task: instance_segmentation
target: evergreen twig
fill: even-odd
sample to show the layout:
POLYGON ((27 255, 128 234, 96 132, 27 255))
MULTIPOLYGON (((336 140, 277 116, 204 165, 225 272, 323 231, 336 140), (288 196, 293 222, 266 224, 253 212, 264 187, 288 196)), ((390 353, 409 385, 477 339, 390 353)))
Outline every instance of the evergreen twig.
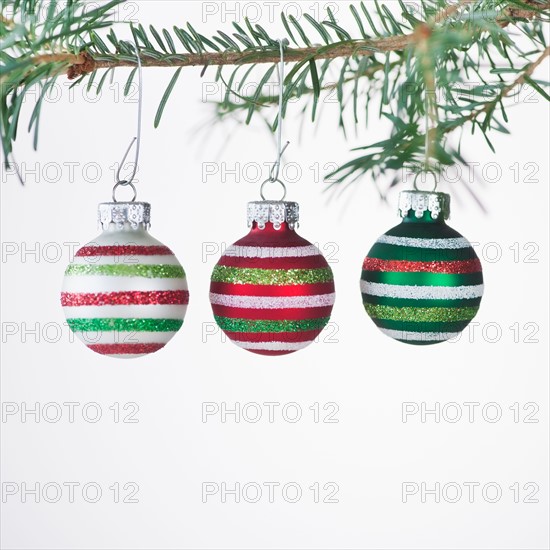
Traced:
MULTIPOLYGON (((291 65, 285 80, 284 113, 290 100, 301 99, 302 114, 311 106, 312 121, 320 116, 320 94, 334 93, 339 106, 338 124, 346 134, 349 121, 345 111, 353 109, 352 123, 356 127, 367 125, 372 115, 372 102, 378 99, 377 117, 392 122, 391 135, 384 141, 358 148, 364 154, 344 164, 332 176, 334 182, 350 184, 366 174, 374 177, 412 165, 434 168, 465 161, 460 153, 446 142, 447 133, 471 123, 473 130, 481 130, 491 148, 488 132, 508 132, 504 101, 520 84, 529 86, 544 99, 550 98, 545 89, 548 83, 533 78, 534 72, 549 55, 544 26, 549 22, 550 0, 458 0, 450 5, 447 0, 422 0, 423 15, 410 12, 403 0, 398 0, 401 16, 379 2, 356 2, 349 7, 357 26, 356 30, 342 28, 329 9, 321 22, 308 15, 300 21, 280 15, 293 47, 286 50, 285 59, 291 65), (461 89, 473 78, 479 82, 466 94, 461 89), (511 31, 521 32, 524 49, 511 31), (426 114, 431 128, 426 128, 426 114)), ((85 9, 85 0, 66 0, 61 11, 56 0, 3 0, 0 16, 0 132, 6 164, 17 136, 23 99, 32 87, 39 86, 39 95, 28 126, 37 144, 39 120, 45 96, 57 78, 65 74, 78 86, 85 82, 99 93, 107 75, 117 68, 137 66, 133 42, 138 43, 142 67, 168 67, 174 72, 160 101, 154 123, 158 126, 182 67, 203 66, 203 72, 216 66, 216 78, 228 88, 223 99, 216 103, 218 120, 242 112, 246 123, 258 112, 276 103, 276 97, 263 92, 273 73, 273 64, 279 62, 279 38, 271 37, 263 27, 246 22, 207 38, 189 24, 168 29, 130 25, 132 41, 118 37, 110 11, 125 0, 111 0, 97 8, 85 9), (243 93, 245 83, 255 83, 253 93, 243 93), (224 77, 222 69, 232 65, 230 77, 224 77), (239 71, 244 64, 252 66, 241 77, 239 71)), ((127 94, 137 73, 132 70, 123 89, 127 94)))

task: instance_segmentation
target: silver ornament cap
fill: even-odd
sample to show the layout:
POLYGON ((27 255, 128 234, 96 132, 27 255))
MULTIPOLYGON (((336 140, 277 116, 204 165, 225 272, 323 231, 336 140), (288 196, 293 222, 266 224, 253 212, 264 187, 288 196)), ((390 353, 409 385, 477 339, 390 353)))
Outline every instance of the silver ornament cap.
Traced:
POLYGON ((264 201, 257 201, 249 202, 247 206, 247 221, 249 228, 256 222, 259 229, 264 229, 267 223, 272 223, 275 230, 279 230, 283 223, 287 223, 290 229, 293 229, 299 225, 299 204, 295 202, 262 200, 264 201))
POLYGON ((144 202, 110 202, 106 203, 100 203, 98 207, 98 221, 103 230, 110 229, 112 223, 118 229, 122 229, 128 224, 132 229, 136 230, 140 228, 148 229, 150 226, 150 218, 151 204, 144 202))
POLYGON ((399 215, 403 218, 407 217, 412 209, 416 218, 422 218, 427 210, 431 215, 431 218, 435 220, 440 219, 447 220, 450 216, 450 195, 443 193, 430 191, 410 190, 400 192, 398 204, 399 215))

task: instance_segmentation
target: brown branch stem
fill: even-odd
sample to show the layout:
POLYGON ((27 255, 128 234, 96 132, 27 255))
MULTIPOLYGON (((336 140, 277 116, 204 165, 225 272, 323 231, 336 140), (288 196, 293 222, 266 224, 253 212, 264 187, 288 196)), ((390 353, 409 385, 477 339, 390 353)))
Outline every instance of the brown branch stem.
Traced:
MULTIPOLYGON (((308 47, 285 50, 285 61, 290 62, 298 62, 311 57, 321 60, 355 56, 356 55, 369 56, 379 52, 400 51, 412 44, 414 36, 410 34, 376 40, 356 40, 329 48, 323 47, 308 47)), ((252 51, 240 52, 211 52, 199 54, 183 54, 175 56, 175 59, 155 59, 142 56, 142 65, 152 67, 205 66, 235 65, 257 63, 279 63, 280 55, 278 50, 268 54, 263 51, 258 50, 257 55, 252 51)), ((99 60, 96 63, 96 68, 109 68, 117 66, 136 66, 136 61, 124 60, 103 61, 99 60)))
MULTIPOLYGON (((354 40, 330 47, 306 47, 286 50, 285 57, 288 62, 298 62, 308 58, 323 59, 333 59, 341 57, 370 56, 378 52, 402 51, 416 42, 436 25, 458 13, 460 9, 474 2, 474 0, 459 0, 458 2, 442 10, 411 33, 369 40, 354 40)), ((268 53, 264 50, 238 52, 208 52, 197 54, 173 54, 160 59, 150 57, 142 53, 141 64, 145 67, 178 67, 235 65, 257 63, 277 63, 279 59, 279 50, 268 53)), ((51 62, 63 62, 69 66, 68 77, 75 78, 98 69, 106 69, 118 67, 135 67, 137 63, 133 60, 109 59, 96 59, 89 53, 74 54, 70 53, 51 53, 36 56, 33 60, 34 65, 51 62)), ((509 8, 497 19, 497 23, 504 27, 508 25, 511 19, 533 19, 537 14, 536 10, 509 8)), ((540 10, 550 8, 550 0, 543 4, 537 3, 533 0, 525 0, 540 10)))

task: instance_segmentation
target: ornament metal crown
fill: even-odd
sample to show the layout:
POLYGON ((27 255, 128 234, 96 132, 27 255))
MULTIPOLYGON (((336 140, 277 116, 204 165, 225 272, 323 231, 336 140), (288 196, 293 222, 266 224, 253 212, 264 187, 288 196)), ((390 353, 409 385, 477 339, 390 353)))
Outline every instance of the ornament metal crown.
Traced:
POLYGON ((402 218, 406 218, 412 210, 417 218, 423 218, 425 211, 429 212, 433 220, 440 219, 447 220, 450 216, 450 196, 446 193, 412 190, 400 192, 398 204, 399 214, 402 218))
POLYGON ((111 202, 107 203, 100 203, 98 207, 98 222, 101 226, 103 230, 108 230, 113 223, 117 229, 123 229, 127 223, 132 229, 136 230, 141 227, 148 229, 150 226, 150 215, 151 207, 150 203, 142 202, 111 202))
POLYGON ((289 228, 293 229, 299 225, 299 204, 295 202, 281 201, 257 201, 249 202, 247 206, 247 223, 250 228, 255 222, 259 229, 264 229, 267 223, 272 223, 275 230, 279 230, 283 223, 287 223, 289 228))

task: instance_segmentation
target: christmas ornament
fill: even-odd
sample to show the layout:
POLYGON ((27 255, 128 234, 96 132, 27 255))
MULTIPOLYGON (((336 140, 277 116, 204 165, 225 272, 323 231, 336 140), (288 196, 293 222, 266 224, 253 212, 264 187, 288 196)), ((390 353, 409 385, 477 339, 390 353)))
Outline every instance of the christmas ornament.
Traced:
POLYGON ((232 341, 242 348, 262 355, 283 355, 299 350, 312 343, 329 321, 335 297, 332 270, 318 248, 297 234, 295 228, 299 220, 299 208, 297 203, 281 201, 260 201, 248 203, 248 224, 251 229, 250 233, 228 248, 213 270, 210 291, 210 298, 216 322, 232 341))
POLYGON ((72 262, 66 269, 61 296, 61 301, 70 329, 92 350, 101 354, 127 358, 141 356, 159 350, 172 338, 182 325, 189 298, 185 272, 172 251, 148 233, 150 222, 150 204, 142 202, 115 202, 99 204, 99 220, 104 230, 97 238, 78 250, 72 262))
POLYGON ((429 192, 416 190, 401 192, 399 200, 399 212, 404 221, 380 237, 371 249, 364 261, 361 282, 361 290, 365 309, 376 325, 387 335, 397 340, 411 344, 432 344, 455 338, 467 326, 477 313, 483 292, 483 280, 481 263, 470 243, 456 231, 446 224, 450 211, 450 196, 444 193, 429 192))
POLYGON ((297 203, 284 201, 287 187, 278 178, 282 155, 289 143, 282 147, 282 124, 284 65, 284 47, 289 41, 279 41, 281 60, 279 64, 279 96, 277 158, 266 181, 261 186, 260 193, 263 200, 248 203, 248 224, 251 229, 249 234, 228 248, 215 267, 212 274, 210 298, 216 322, 232 341, 246 350, 263 355, 285 355, 301 349, 312 343, 329 321, 335 297, 332 271, 317 247, 298 235, 295 230, 299 221, 299 207, 297 203), (267 201, 262 190, 269 182, 281 184, 284 196, 278 201, 267 201))
POLYGON ((113 202, 99 204, 99 220, 103 231, 97 238, 80 249, 66 270, 61 297, 61 302, 70 328, 90 349, 100 354, 124 358, 139 357, 159 350, 172 338, 182 325, 189 297, 185 272, 172 251, 148 233, 150 222, 150 203, 135 202, 137 193, 133 181, 137 171, 140 147, 142 100, 142 70, 137 42, 134 46, 137 60, 139 84, 137 135, 131 142, 119 166, 113 191, 113 202), (121 170, 134 143, 136 147, 133 171, 127 179, 121 179, 121 170), (116 191, 120 186, 134 190, 131 202, 117 202, 116 191))

